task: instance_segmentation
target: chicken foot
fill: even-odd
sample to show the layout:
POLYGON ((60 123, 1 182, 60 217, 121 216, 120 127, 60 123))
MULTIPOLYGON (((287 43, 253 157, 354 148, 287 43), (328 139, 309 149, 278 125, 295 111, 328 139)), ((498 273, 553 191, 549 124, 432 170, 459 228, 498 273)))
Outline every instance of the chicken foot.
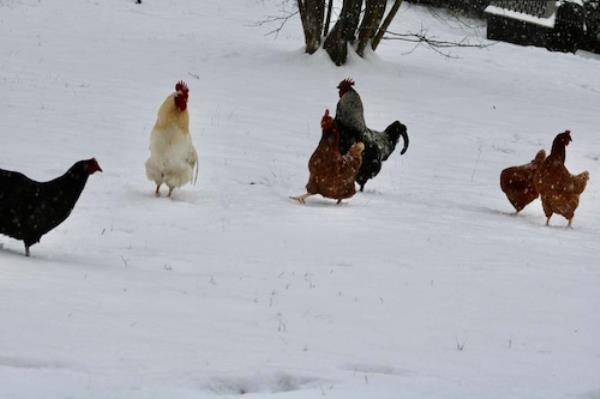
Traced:
MULTIPOLYGON (((156 197, 160 197, 160 189, 161 185, 159 183, 156 187, 155 194, 156 197)), ((172 194, 175 188, 173 187, 169 187, 169 190, 167 196, 168 198, 172 198, 172 194)))
POLYGON ((293 197, 295 196, 290 196, 289 198, 296 201, 301 204, 305 204, 306 197, 307 198, 309 197, 313 194, 308 193, 302 194, 304 195, 293 197))
MULTIPOLYGON (((571 219, 568 219, 568 223, 566 227, 569 228, 573 228, 572 226, 573 218, 569 218, 571 219)), ((547 216, 546 226, 549 226, 550 224, 550 220, 551 216, 549 216, 548 218, 547 216)))

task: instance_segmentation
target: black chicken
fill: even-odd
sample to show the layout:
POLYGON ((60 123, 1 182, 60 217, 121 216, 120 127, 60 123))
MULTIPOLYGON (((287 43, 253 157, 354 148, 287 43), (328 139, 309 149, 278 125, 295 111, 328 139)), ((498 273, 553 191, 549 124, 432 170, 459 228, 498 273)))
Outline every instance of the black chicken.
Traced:
POLYGON ((338 86, 340 98, 337 105, 335 121, 341 134, 340 139, 340 151, 344 155, 355 142, 363 142, 365 146, 362 165, 356 178, 356 182, 360 185, 360 191, 364 191, 364 187, 367 181, 376 176, 381 170, 382 162, 387 160, 394 150, 401 135, 404 143, 400 155, 404 154, 408 148, 409 142, 406 126, 398 121, 394 122, 382 132, 377 131, 367 128, 365 123, 363 106, 360 96, 353 87, 354 83, 351 79, 344 79, 338 86))
POLYGON ((24 242, 27 257, 30 253, 30 247, 40 241, 41 237, 59 225, 69 216, 86 184, 88 177, 98 171, 102 171, 95 158, 76 162, 64 175, 48 182, 39 182, 32 180, 20 173, 0 169, 0 233, 24 242))

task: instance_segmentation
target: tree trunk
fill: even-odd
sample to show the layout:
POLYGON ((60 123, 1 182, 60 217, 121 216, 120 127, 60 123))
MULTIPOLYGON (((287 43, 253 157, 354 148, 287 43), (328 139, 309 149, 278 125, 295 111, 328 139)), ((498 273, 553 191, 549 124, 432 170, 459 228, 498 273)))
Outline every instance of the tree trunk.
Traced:
POLYGON ((386 32, 399 9, 401 5, 403 0, 395 0, 395 2, 390 11, 390 12, 384 21, 378 32, 373 39, 371 43, 372 48, 374 52, 380 43, 381 40, 386 32))
POLYGON ((363 57, 368 44, 375 51, 402 4, 402 0, 395 0, 386 18, 381 22, 385 14, 387 4, 389 0, 343 0, 342 8, 338 19, 333 28, 329 30, 331 19, 333 0, 296 0, 305 38, 305 51, 310 54, 315 53, 322 45, 334 63, 339 66, 346 63, 349 44, 354 44, 357 39, 356 48, 357 55, 363 57), (365 3, 365 12, 361 24, 361 13, 363 7, 365 3))
POLYGON ((333 3, 333 0, 328 0, 327 14, 326 16, 325 25, 323 33, 323 37, 327 37, 327 36, 329 32, 331 19, 333 3))
POLYGON ((375 35, 382 20, 385 14, 387 0, 366 0, 366 9, 359 31, 359 40, 356 51, 359 56, 364 57, 364 51, 375 35))
POLYGON ((325 14, 325 0, 297 0, 305 38, 305 51, 310 54, 312 54, 318 50, 321 44, 321 33, 323 30, 323 26, 325 14))
POLYGON ((345 64, 347 57, 347 51, 348 43, 352 43, 355 39, 355 33, 358 27, 360 20, 360 15, 362 8, 363 0, 344 0, 340 16, 337 22, 326 39, 323 47, 328 53, 333 62, 339 66, 345 64))

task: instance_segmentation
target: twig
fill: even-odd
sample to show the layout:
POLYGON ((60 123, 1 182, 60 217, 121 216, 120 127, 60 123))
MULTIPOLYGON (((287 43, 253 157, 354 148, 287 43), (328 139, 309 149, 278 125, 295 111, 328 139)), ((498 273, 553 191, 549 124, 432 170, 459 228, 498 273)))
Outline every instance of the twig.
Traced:
POLYGON ((479 49, 487 48, 496 44, 497 43, 491 43, 487 44, 483 43, 469 43, 467 36, 458 42, 439 40, 434 37, 428 36, 425 30, 421 29, 421 31, 417 33, 407 32, 409 33, 401 33, 386 31, 387 36, 382 37, 385 40, 398 40, 412 43, 416 43, 416 45, 410 52, 411 54, 419 45, 425 45, 430 49, 438 53, 439 54, 449 58, 456 58, 450 54, 439 49, 456 48, 481 48, 479 49))
POLYGON ((478 156, 475 165, 473 169, 471 178, 471 182, 473 182, 475 174, 477 170, 478 165, 481 158, 482 152, 482 146, 480 145, 478 149, 478 156))
POLYGON ((277 37, 280 32, 281 32, 288 21, 292 18, 299 14, 298 10, 279 16, 270 16, 263 20, 257 22, 253 25, 256 27, 277 23, 278 25, 276 28, 266 33, 265 36, 274 35, 277 37))

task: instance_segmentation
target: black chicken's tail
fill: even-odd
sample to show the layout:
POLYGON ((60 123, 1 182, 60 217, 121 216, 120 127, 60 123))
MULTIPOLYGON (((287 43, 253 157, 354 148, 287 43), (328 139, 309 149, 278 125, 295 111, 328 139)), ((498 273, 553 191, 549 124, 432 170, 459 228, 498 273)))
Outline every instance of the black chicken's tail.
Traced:
POLYGON ((402 155, 407 151, 409 144, 409 139, 406 126, 398 121, 395 121, 385 129, 385 133, 391 143, 395 146, 401 136, 403 139, 403 147, 400 153, 402 155))

